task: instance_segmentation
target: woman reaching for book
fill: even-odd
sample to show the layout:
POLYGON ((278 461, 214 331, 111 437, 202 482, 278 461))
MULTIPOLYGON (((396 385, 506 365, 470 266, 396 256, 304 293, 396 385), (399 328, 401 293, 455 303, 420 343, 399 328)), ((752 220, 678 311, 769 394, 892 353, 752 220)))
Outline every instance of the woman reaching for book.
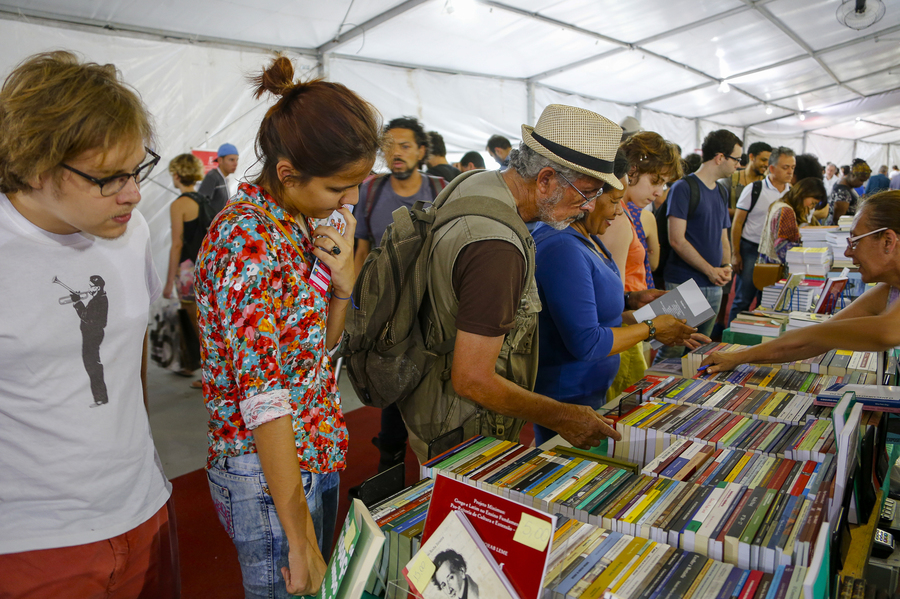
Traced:
POLYGON ((886 191, 873 196, 864 203, 854 218, 845 255, 857 265, 864 283, 876 283, 875 287, 870 289, 826 322, 791 331, 770 342, 735 352, 715 352, 702 361, 701 367, 708 367, 708 373, 730 370, 743 363, 781 363, 806 359, 834 349, 858 351, 881 351, 900 345, 900 302, 896 301, 900 295, 900 191, 886 191))
MULTIPOLYGON (((628 162, 620 148, 615 159, 612 173, 623 183, 620 191, 607 182, 597 196, 594 210, 562 231, 541 224, 532 232, 536 245, 536 279, 543 308, 539 315, 539 362, 535 391, 563 402, 598 408, 606 402, 606 393, 619 369, 619 354, 652 337, 668 345, 686 345, 693 349, 709 339, 673 316, 665 315, 637 324, 632 311, 666 293, 655 289, 638 291, 625 295, 621 277, 610 252, 597 235, 604 233, 618 214, 622 214, 628 162)), ((536 444, 541 444, 555 435, 554 431, 535 425, 536 444)))

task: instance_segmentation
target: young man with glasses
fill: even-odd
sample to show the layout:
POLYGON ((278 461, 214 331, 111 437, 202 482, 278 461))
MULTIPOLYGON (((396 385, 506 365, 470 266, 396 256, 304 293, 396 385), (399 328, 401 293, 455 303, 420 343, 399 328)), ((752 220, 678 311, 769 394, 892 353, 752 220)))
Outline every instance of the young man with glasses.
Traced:
MULTIPOLYGON (((664 268, 664 277, 667 291, 691 279, 695 281, 715 312, 718 313, 723 293, 723 287, 731 281, 732 270, 729 260, 731 254, 728 232, 731 223, 727 207, 717 186, 717 180, 732 175, 740 163, 742 148, 741 140, 732 132, 723 129, 710 132, 703 141, 701 148, 703 162, 698 170, 687 177, 696 177, 700 194, 699 203, 691 213, 690 206, 690 185, 686 177, 674 183, 669 193, 667 210, 669 243, 672 249, 664 268)), ((659 359, 680 357, 685 349, 681 347, 666 347, 658 355, 659 359)), ((711 319, 698 327, 698 332, 708 337, 712 331, 716 319, 711 319)))
POLYGON ((147 223, 135 209, 141 198, 140 187, 160 158, 146 147, 152 138, 149 116, 135 92, 121 82, 114 65, 82 64, 69 52, 56 52, 31 56, 10 74, 0 92, 0 276, 7 282, 0 332, 0 475, 4 488, 0 524, 0 585, 11 597, 178 597, 175 533, 167 503, 171 488, 163 473, 152 443, 146 409, 146 330, 150 303, 161 294, 161 285, 152 264, 147 223))

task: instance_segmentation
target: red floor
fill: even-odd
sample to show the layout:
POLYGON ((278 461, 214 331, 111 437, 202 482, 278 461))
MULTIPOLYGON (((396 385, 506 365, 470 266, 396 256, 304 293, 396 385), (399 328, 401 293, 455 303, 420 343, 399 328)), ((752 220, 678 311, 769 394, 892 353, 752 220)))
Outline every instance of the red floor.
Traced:
MULTIPOLYGON (((243 595, 240 571, 234 546, 219 523, 211 502, 205 472, 201 469, 173 479, 173 494, 177 518, 182 580, 182 597, 189 598, 240 599, 243 595)), ((379 453, 369 441, 380 429, 380 414, 377 408, 364 407, 345 414, 351 440, 347 459, 348 469, 341 474, 341 490, 337 525, 339 529, 349 507, 348 490, 376 473, 379 453)), ((418 479, 418 464, 412 452, 408 450, 406 462, 406 483, 411 484, 418 479)), ((533 439, 532 427, 528 425, 523 429, 520 440, 529 445, 533 439)))

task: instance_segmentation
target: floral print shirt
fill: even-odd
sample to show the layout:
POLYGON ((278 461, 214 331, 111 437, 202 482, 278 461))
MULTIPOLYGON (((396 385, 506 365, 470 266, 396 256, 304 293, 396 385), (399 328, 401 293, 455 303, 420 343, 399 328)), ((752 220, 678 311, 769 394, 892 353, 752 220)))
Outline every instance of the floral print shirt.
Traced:
MULTIPOLYGON (((210 227, 198 256, 195 285, 200 330, 204 396, 210 416, 208 465, 221 458, 256 452, 252 430, 261 424, 289 414, 292 420, 300 468, 319 473, 344 470, 348 437, 331 360, 325 346, 328 299, 307 282, 314 262, 313 245, 296 220, 259 186, 243 183, 233 201, 226 206, 210 227), (262 211, 234 203, 246 201, 269 211, 293 238, 302 255, 262 211)), ((311 222, 306 222, 308 231, 314 230, 311 222)))

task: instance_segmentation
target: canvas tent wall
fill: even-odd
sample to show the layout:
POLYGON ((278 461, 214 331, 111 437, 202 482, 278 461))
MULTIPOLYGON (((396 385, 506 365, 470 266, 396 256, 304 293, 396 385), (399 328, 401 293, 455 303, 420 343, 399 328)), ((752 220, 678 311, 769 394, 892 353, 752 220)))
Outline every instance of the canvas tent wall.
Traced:
MULTIPOLYGON (((333 52, 287 51, 302 76, 321 74, 347 85, 374 104, 386 119, 409 113, 443 134, 451 158, 469 150, 483 150, 489 134, 500 133, 518 142, 521 123, 533 123, 545 105, 558 102, 583 106, 617 121, 636 115, 645 129, 657 131, 689 152, 697 150, 703 137, 712 129, 729 128, 749 143, 758 139, 816 153, 821 159, 846 164, 856 155, 872 160, 872 165, 900 163, 900 97, 898 76, 885 65, 900 63, 896 43, 888 45, 866 33, 854 50, 871 55, 875 82, 855 81, 878 93, 866 98, 835 85, 823 74, 807 75, 822 59, 819 50, 796 54, 766 14, 803 23, 812 10, 832 13, 837 0, 724 0, 714 3, 679 0, 644 0, 608 9, 603 18, 616 23, 615 40, 595 33, 605 22, 578 19, 597 8, 587 0, 566 0, 546 7, 536 0, 504 3, 478 0, 477 8, 491 24, 461 26, 447 20, 447 0, 380 0, 364 3, 296 3, 263 2, 245 9, 228 3, 232 17, 247 15, 231 41, 225 33, 237 27, 209 8, 221 5, 212 0, 194 0, 163 11, 133 3, 89 3, 37 0, 12 9, 0 4, 0 70, 6 74, 27 55, 53 49, 70 49, 91 61, 114 63, 141 94, 155 119, 161 166, 144 187, 140 209, 150 222, 157 268, 164 277, 169 240, 168 204, 177 196, 164 166, 174 155, 197 147, 214 148, 226 141, 236 144, 242 156, 239 174, 254 170, 253 137, 270 99, 252 100, 246 78, 272 59, 262 45, 284 46, 292 36, 312 41, 295 45, 333 52), (774 47, 748 61, 737 46, 706 61, 703 44, 729 26, 735 31, 763 31, 760 42, 774 47), (327 11, 373 25, 365 32, 331 48, 332 24, 320 18, 327 11), (720 77, 743 70, 746 74, 732 81, 748 93, 721 94, 704 69, 720 77), (812 90, 770 107, 750 100, 749 95, 812 90), (834 110, 802 114, 790 102, 809 105, 834 101, 834 110), (104 26, 105 20, 131 22, 127 32, 104 26), (768 63, 766 79, 752 72, 753 62, 768 63), (639 23, 630 21, 626 10, 654 16, 639 23), (404 56, 423 68, 403 67, 397 57, 404 56), (676 60, 694 61, 695 66, 672 68, 676 60), (284 11, 283 24, 271 16, 284 11), (877 111, 883 118, 868 120, 877 111)), ((861 68, 858 55, 849 53, 850 34, 826 26, 800 31, 839 59, 840 76, 851 80, 861 68)), ((879 28, 887 38, 900 36, 900 0, 887 0, 891 10, 879 28)))

